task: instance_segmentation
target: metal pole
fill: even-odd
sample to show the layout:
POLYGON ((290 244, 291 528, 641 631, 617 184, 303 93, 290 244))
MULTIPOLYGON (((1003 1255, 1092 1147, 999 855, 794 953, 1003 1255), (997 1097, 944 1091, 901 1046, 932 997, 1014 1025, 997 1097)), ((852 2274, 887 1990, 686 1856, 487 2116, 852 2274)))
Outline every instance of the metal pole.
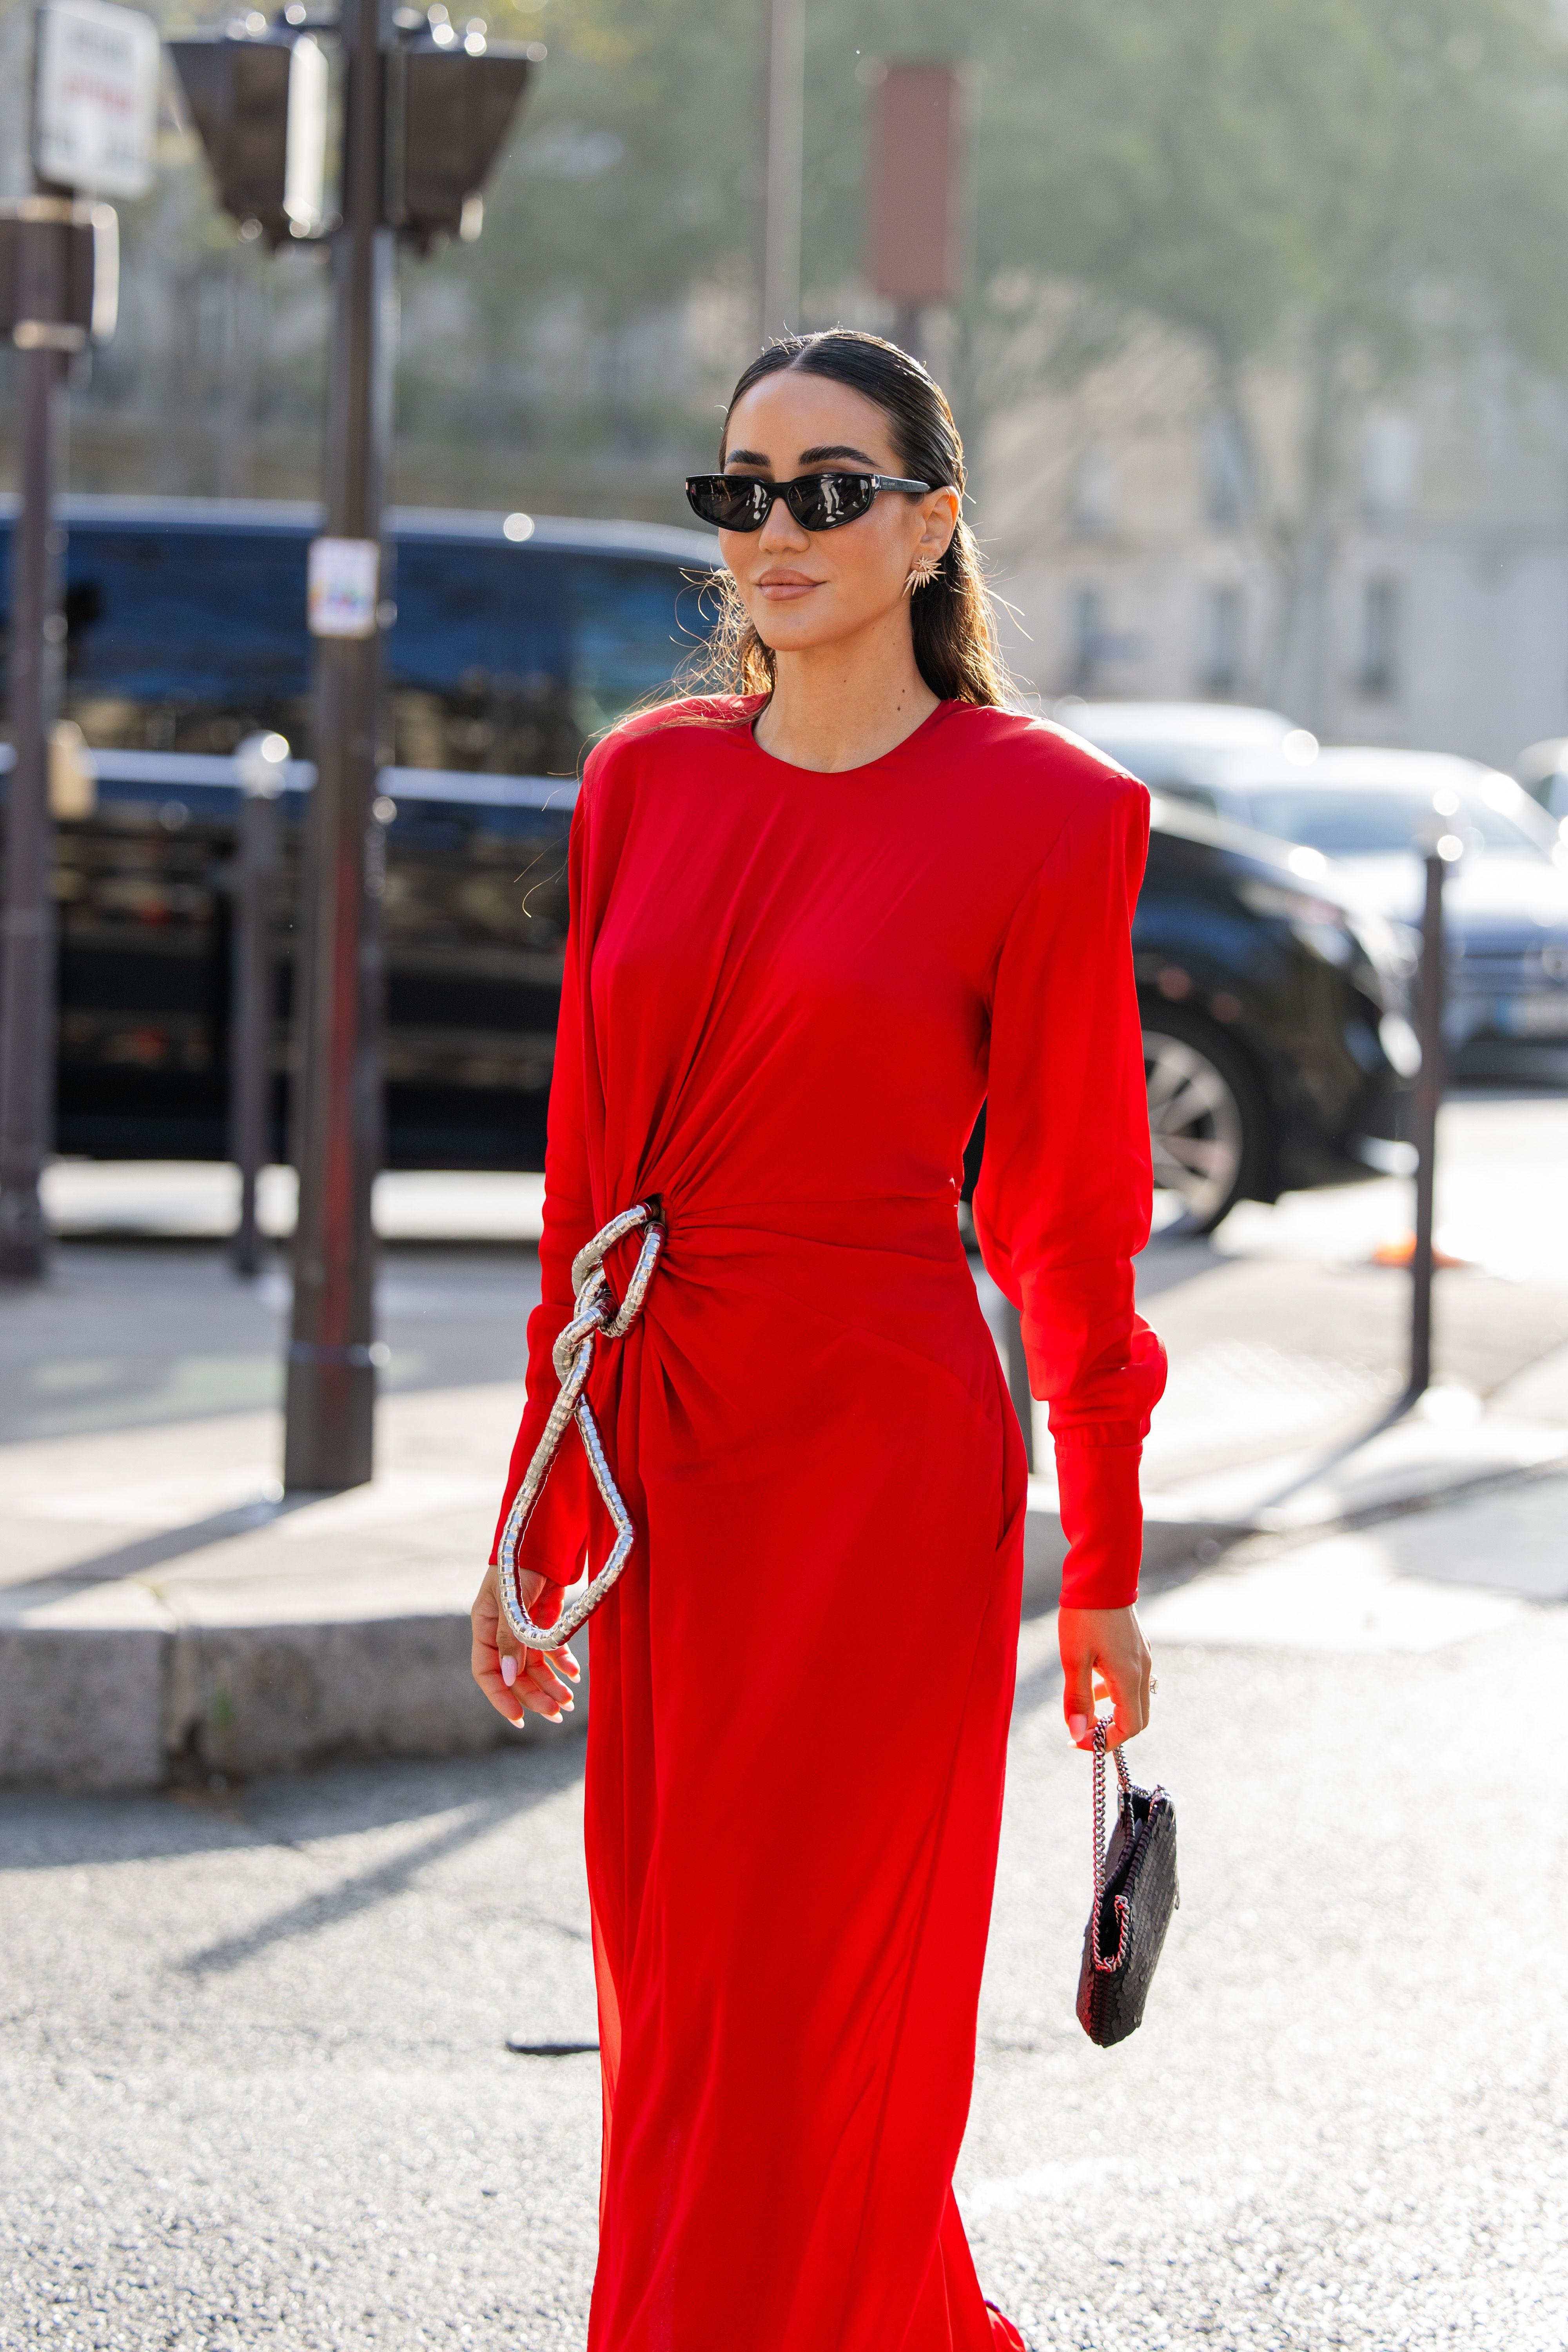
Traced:
POLYGON ((804 113, 804 0, 764 0, 765 38, 765 95, 758 341, 799 327, 804 113))
POLYGON ((53 838, 48 799, 48 746, 58 702, 64 624, 59 606, 59 554, 52 518, 65 355, 86 341, 80 330, 63 325, 70 198, 41 188, 20 209, 18 318, 20 509, 13 532, 9 697, 15 754, 6 801, 5 897, 0 929, 0 1276, 37 1280, 45 1271, 47 1236, 38 1187, 50 1134, 53 1104, 55 924, 52 893, 53 838))
MULTIPOLYGON (((340 1490, 372 1476, 375 1364, 371 1192, 381 1145, 379 889, 384 837, 372 814, 379 758, 380 627, 364 638, 322 638, 318 646, 314 719, 317 778, 308 821, 304 982, 298 1060, 300 1212, 294 1251, 294 1308, 287 1386, 284 1482, 288 1492, 340 1490)), ((394 233, 383 226, 384 68, 376 0, 345 0, 341 21, 347 74, 343 226, 333 241, 334 309, 329 389, 326 530, 332 537, 379 541, 390 425, 395 290, 394 233)))
POLYGON ((287 743, 276 735, 250 738, 236 753, 243 794, 237 834, 234 897, 233 1012, 229 1041, 231 1149, 240 1174, 240 1213, 231 1252, 235 1271, 247 1279, 260 1274, 262 1258, 257 1200, 258 1175, 270 1150, 273 962, 270 926, 272 892, 278 862, 278 793, 287 743))
POLYGON ((1032 1475, 1035 1465, 1033 1401, 1023 1337, 1022 1319, 1020 1310, 1005 1298, 1003 1311, 1005 1339, 1005 1364, 1009 1391, 1019 1423, 1028 1467, 1032 1475))
POLYGON ((922 306, 913 303, 905 303, 898 306, 893 325, 892 340, 910 356, 924 364, 924 311, 922 306))
POLYGON ((1435 847, 1426 856, 1426 892, 1419 982, 1420 1073, 1415 1092, 1415 1139, 1417 1150, 1415 1235, 1412 1264, 1412 1316, 1408 1395, 1413 1402, 1431 1386, 1435 1177, 1437 1119, 1444 1088, 1443 1015, 1445 992, 1443 893, 1446 862, 1435 847))

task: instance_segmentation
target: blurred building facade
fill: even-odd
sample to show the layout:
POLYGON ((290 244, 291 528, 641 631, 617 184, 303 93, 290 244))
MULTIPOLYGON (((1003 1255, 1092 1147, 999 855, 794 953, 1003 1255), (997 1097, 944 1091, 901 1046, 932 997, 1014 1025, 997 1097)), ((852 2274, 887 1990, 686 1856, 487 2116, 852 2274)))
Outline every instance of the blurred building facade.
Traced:
POLYGON ((999 590, 1014 609, 1007 649, 1016 675, 1042 697, 1216 698, 1279 705, 1325 740, 1442 748, 1509 766, 1525 743, 1568 730, 1568 397, 1483 349, 1431 367, 1397 390, 1349 403, 1337 436, 1334 497, 1304 516, 1289 458, 1301 425, 1297 383, 1279 366, 1247 385, 1244 423, 1216 402, 1212 373, 1173 336, 1151 330, 1076 380, 1012 405, 990 424, 977 481, 977 523, 999 590), (1291 614, 1290 562, 1318 575, 1302 583, 1291 614))

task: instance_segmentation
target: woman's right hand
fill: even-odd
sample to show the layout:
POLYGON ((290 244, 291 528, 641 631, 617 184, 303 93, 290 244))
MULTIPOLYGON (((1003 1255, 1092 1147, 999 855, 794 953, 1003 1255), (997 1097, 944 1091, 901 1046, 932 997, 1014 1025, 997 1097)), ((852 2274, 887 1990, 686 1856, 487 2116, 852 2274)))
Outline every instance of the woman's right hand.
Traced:
POLYGON ((1058 1615, 1058 1643, 1064 1673, 1063 1709, 1071 1738, 1080 1748, 1093 1748, 1093 1724, 1099 1699, 1109 1697, 1114 1705, 1114 1718, 1107 1736, 1107 1746, 1114 1748, 1143 1729, 1149 1721, 1152 1659, 1133 1608, 1093 1609, 1063 1607, 1058 1615))
MULTIPOLYGON (((528 1711, 557 1725, 573 1707, 572 1686, 580 1677, 580 1670, 568 1645, 548 1652, 520 1645, 501 1609, 498 1568, 489 1566, 470 1612, 473 1638, 471 1666, 474 1680, 494 1707, 510 1721, 520 1725, 528 1711)), ((531 1619, 542 1625, 552 1622, 561 1607, 562 1590, 536 1572, 523 1570, 519 1575, 520 1594, 531 1619), (542 1604, 541 1596, 547 1593, 552 1597, 542 1604)))

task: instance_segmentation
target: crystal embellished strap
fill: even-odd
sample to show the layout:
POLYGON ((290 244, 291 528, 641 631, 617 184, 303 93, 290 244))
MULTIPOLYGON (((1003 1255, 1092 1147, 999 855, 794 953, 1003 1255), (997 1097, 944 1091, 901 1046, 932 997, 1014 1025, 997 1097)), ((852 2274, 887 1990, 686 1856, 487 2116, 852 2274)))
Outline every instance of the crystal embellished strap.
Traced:
POLYGON ((542 1436, 508 1514, 498 1549, 499 1581, 502 1607, 516 1639, 525 1646, 545 1651, 558 1651, 592 1612, 622 1573, 635 1542, 635 1528, 610 1468, 595 1419, 584 1391, 598 1339, 623 1339, 641 1310, 666 1236, 655 1201, 645 1201, 610 1219, 577 1255, 573 1263, 574 1315, 554 1341, 552 1362, 561 1385, 542 1436), (615 1541, 602 1569, 550 1628, 535 1625, 522 1601, 519 1586, 518 1547, 569 1423, 575 1423, 593 1475, 616 1530, 615 1541), (639 1230, 645 1234, 637 1260, 618 1309, 602 1261, 624 1238, 639 1230))

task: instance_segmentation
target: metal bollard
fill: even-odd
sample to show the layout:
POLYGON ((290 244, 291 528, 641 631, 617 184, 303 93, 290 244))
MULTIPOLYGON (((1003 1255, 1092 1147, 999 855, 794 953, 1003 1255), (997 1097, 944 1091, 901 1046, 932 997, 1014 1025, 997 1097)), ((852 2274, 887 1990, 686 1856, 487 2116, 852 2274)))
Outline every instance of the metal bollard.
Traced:
POLYGON ((236 1273, 251 1279, 261 1271, 261 1239, 258 1224, 257 1183, 270 1146, 273 966, 270 924, 272 893, 279 862, 278 798, 290 747, 281 735, 269 733, 250 736, 237 749, 236 763, 242 792, 234 875, 234 993, 230 1036, 230 1130, 232 1153, 240 1173, 240 1212, 231 1250, 236 1273))
POLYGON ((1417 1154, 1415 1243, 1412 1259, 1412 1299, 1409 1373, 1405 1402, 1412 1404, 1432 1385, 1432 1307, 1436 1130, 1445 1082, 1443 1021, 1446 989, 1443 888, 1447 867, 1464 855, 1463 838, 1440 823, 1419 845, 1425 849, 1426 889, 1419 977, 1418 1023, 1422 1061, 1415 1096, 1415 1139, 1417 1154))
POLYGON ((1002 1310, 1005 1338, 1005 1365, 1009 1391, 1019 1423, 1028 1469, 1032 1475, 1035 1469, 1033 1407, 1020 1310, 1005 1298, 1002 1310))

